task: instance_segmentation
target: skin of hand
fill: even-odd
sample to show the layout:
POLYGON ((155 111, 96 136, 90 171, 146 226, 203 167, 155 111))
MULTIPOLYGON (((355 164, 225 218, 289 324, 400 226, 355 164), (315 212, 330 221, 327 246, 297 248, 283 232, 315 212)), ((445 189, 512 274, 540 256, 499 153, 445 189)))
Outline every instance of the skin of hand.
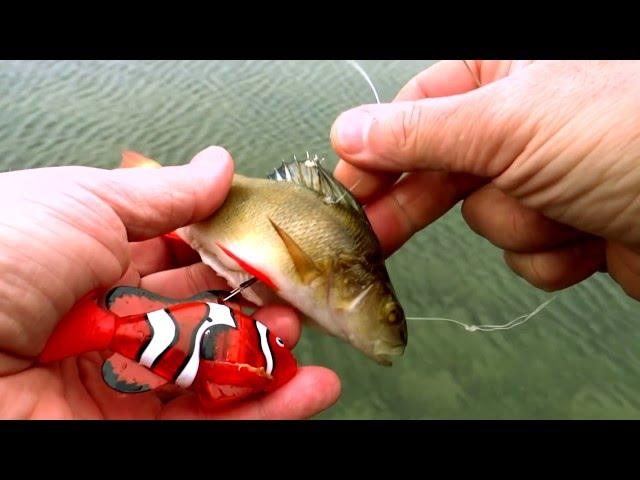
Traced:
POLYGON ((331 130, 332 145, 341 159, 334 174, 361 200, 386 253, 391 254, 413 235, 463 200, 462 213, 470 228, 504 250, 505 263, 534 286, 549 291, 563 289, 585 279, 597 271, 607 271, 633 299, 640 299, 640 86, 640 61, 470 61, 441 61, 411 79, 390 104, 359 106, 340 115, 331 130))
MULTIPOLYGON (((233 162, 229 154, 221 147, 211 147, 197 154, 188 165, 156 169, 128 169, 106 170, 83 167, 58 167, 0 173, 0 262, 2 274, 0 281, 0 418, 21 419, 101 419, 127 418, 132 419, 196 418, 229 419, 301 419, 310 417, 335 403, 340 392, 340 381, 332 371, 319 367, 302 367, 292 380, 276 391, 222 410, 211 412, 202 410, 193 394, 175 393, 168 399, 154 392, 131 395, 115 392, 101 378, 101 364, 108 352, 95 352, 43 366, 34 361, 62 316, 88 291, 120 284, 136 285, 164 295, 181 298, 204 290, 229 287, 194 255, 191 261, 176 261, 168 243, 158 236, 211 215, 225 199, 232 180, 233 162)), ((294 310, 282 306, 266 306, 254 315, 293 346, 300 336, 300 326, 294 310)))

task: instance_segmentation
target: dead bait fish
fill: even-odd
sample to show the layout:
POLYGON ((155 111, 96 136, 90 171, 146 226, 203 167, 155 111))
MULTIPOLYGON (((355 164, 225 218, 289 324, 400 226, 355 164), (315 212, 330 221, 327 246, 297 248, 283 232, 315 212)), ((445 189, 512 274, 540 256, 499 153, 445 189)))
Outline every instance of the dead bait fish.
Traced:
MULTIPOLYGON (((391 365, 392 357, 403 355, 407 342, 407 328, 404 312, 398 301, 385 265, 380 245, 362 208, 351 194, 322 167, 317 159, 293 160, 277 169, 265 179, 251 178, 236 174, 227 198, 221 208, 207 220, 179 229, 176 234, 200 254, 203 261, 235 288, 254 276, 262 281, 242 290, 243 297, 259 306, 281 299, 296 307, 309 322, 329 334, 344 340, 380 364, 391 365)), ((129 166, 148 166, 153 161, 132 152, 124 152, 124 162, 129 166)))

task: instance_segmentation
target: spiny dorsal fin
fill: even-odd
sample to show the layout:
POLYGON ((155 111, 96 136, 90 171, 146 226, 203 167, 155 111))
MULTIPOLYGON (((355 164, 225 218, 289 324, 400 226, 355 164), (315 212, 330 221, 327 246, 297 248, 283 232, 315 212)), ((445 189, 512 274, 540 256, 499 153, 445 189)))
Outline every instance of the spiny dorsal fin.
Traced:
POLYGON ((315 156, 312 158, 307 154, 306 160, 299 160, 295 158, 289 162, 283 162, 279 168, 275 168, 273 172, 266 177, 271 180, 291 182, 308 188, 319 194, 327 204, 338 204, 344 207, 352 210, 364 216, 364 211, 359 203, 348 190, 320 165, 322 160, 315 156))

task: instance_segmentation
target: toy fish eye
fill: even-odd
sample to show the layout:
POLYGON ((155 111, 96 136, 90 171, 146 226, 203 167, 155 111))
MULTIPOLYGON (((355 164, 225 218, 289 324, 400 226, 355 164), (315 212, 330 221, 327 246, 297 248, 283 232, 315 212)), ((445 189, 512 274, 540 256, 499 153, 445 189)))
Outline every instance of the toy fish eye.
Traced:
POLYGON ((280 337, 276 337, 276 339, 275 340, 278 346, 283 347, 285 346, 284 342, 280 337))

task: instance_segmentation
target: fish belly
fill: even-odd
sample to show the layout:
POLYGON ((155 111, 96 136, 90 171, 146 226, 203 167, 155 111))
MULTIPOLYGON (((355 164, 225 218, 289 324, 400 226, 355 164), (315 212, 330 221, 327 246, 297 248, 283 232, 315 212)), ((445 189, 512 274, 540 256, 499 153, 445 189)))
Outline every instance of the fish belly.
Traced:
MULTIPOLYGON (((208 227, 205 232, 201 226, 194 225, 178 230, 178 235, 194 249, 198 252, 203 262, 211 268, 220 276, 225 279, 232 290, 254 276, 240 268, 237 262, 231 258, 217 245, 219 241, 228 249, 244 259, 250 259, 251 264, 271 278, 278 285, 287 283, 280 273, 269 264, 269 255, 260 255, 261 250, 248 245, 231 241, 223 235, 218 235, 216 229, 208 227)), ((258 306, 276 303, 285 303, 279 296, 265 285, 259 282, 250 287, 243 289, 241 295, 250 302, 258 306)))
POLYGON ((296 273, 292 266, 284 266, 283 262, 290 261, 282 257, 287 255, 278 248, 269 248, 267 242, 261 242, 257 245, 246 237, 242 237, 243 241, 231 240, 211 225, 207 226, 192 225, 178 231, 178 235, 199 253, 203 262, 228 282, 231 288, 235 288, 253 276, 245 271, 218 246, 219 241, 224 247, 245 260, 249 259, 252 266, 266 275, 277 287, 276 293, 260 281, 240 293, 245 299, 258 306, 274 304, 290 304, 300 311, 305 322, 330 335, 346 338, 347 334, 342 327, 342 322, 333 317, 329 303, 316 286, 303 284, 295 278, 296 273))

